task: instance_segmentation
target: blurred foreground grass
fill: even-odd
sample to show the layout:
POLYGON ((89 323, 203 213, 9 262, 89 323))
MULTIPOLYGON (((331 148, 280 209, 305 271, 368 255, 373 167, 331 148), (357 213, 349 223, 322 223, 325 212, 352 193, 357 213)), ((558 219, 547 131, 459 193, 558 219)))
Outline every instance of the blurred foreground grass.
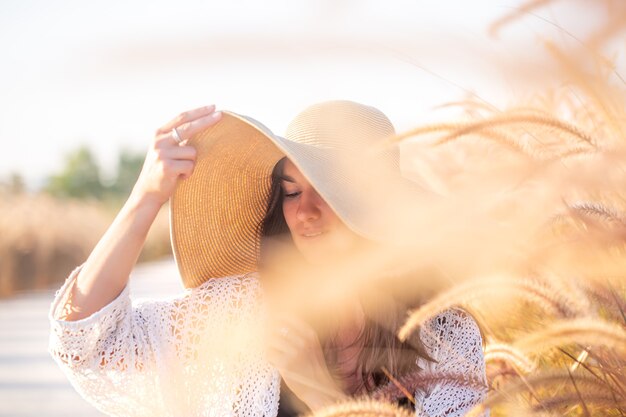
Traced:
MULTIPOLYGON (((541 39, 549 59, 535 72, 528 71, 528 61, 538 52, 520 51, 515 62, 501 63, 517 86, 529 86, 526 97, 518 97, 506 108, 499 108, 475 95, 449 105, 459 107, 461 115, 448 122, 422 126, 398 134, 393 140, 401 144, 404 172, 431 193, 420 205, 412 207, 414 236, 411 253, 397 257, 409 267, 433 266, 447 283, 430 299, 412 311, 396 335, 404 340, 432 316, 451 307, 463 306, 477 318, 484 335, 489 393, 480 406, 465 410, 467 416, 481 416, 489 409, 492 417, 517 416, 626 416, 626 81, 615 61, 605 57, 616 55, 608 46, 620 45, 623 54, 626 25, 626 1, 570 1, 604 17, 605 21, 580 38, 558 25, 558 19, 544 18, 536 13, 545 6, 569 3, 556 0, 528 0, 493 24, 491 31, 496 34, 520 19, 537 19, 560 29, 560 43, 548 38, 541 39)), ((399 409, 377 414, 369 400, 356 400, 318 412, 315 416, 411 415, 399 409)), ((424 385, 424 372, 419 370, 390 383, 378 393, 383 400, 393 399, 424 385)), ((415 274, 401 283, 402 291, 414 293, 426 287, 433 277, 415 274)), ((474 383, 464 374, 439 374, 426 377, 455 382, 459 391, 474 383)))
MULTIPOLYGON (((626 2, 609 0, 586 5, 604 9, 610 21, 588 41, 576 39, 576 49, 565 49, 545 40, 546 50, 554 60, 541 74, 533 74, 532 85, 544 84, 543 88, 501 110, 473 96, 458 104, 465 114, 447 123, 419 127, 396 138, 403 148, 403 164, 407 175, 442 198, 435 204, 426 200, 415 216, 416 242, 410 259, 437 265, 449 281, 446 289, 411 313, 398 335, 403 338, 436 312, 459 305, 471 310, 484 330, 488 379, 491 390, 483 404, 470 413, 477 416, 487 407, 494 416, 626 416, 626 83, 612 61, 603 58, 602 45, 626 29, 626 2)), ((72 268, 84 260, 113 217, 118 207, 84 200, 59 200, 46 195, 4 194, 0 200, 0 294, 5 295, 29 288, 41 288, 60 282, 72 268)), ((155 258, 169 251, 167 209, 163 210, 152 230, 142 258, 155 258)), ((551 1, 532 1, 493 26, 496 31, 551 1)), ((372 415, 356 404, 351 414, 329 408, 317 415, 372 415)), ((400 384, 420 383, 420 372, 398 380, 400 384)), ((421 287, 425 280, 416 279, 403 285, 421 287)), ((391 384, 385 395, 394 396, 398 388, 391 384)), ((521 86, 530 80, 511 74, 521 86)), ((461 390, 465 381, 457 374, 461 390)))

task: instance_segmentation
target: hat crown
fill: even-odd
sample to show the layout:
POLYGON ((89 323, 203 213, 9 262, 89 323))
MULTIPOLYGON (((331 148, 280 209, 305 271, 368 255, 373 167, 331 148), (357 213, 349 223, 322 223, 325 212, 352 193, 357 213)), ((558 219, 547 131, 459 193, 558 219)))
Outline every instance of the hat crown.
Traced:
POLYGON ((366 149, 382 139, 395 133, 394 127, 388 118, 379 110, 373 107, 346 100, 336 100, 319 103, 309 107, 297 115, 288 126, 285 137, 291 141, 321 148, 352 150, 366 149))
POLYGON ((196 148, 197 156, 193 176, 178 183, 170 205, 172 247, 185 287, 196 287, 211 278, 240 274, 258 270, 261 238, 260 225, 267 209, 272 171, 277 161, 286 156, 295 164, 344 223, 356 233, 373 240, 395 239, 395 228, 391 228, 388 220, 399 218, 389 209, 406 207, 399 199, 408 194, 407 188, 398 188, 401 177, 398 165, 398 147, 383 143, 386 137, 395 133, 389 118, 375 108, 350 101, 330 101, 314 105, 301 112, 290 124, 285 138, 277 136, 254 119, 225 111, 220 122, 192 137, 188 142, 196 148), (391 193, 395 198, 380 198, 391 193))

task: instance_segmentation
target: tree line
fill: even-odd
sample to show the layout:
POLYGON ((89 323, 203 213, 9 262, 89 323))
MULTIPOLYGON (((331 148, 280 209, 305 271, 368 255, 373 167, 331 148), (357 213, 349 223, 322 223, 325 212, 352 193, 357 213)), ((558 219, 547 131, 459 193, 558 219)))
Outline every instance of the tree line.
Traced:
MULTIPOLYGON (((59 171, 47 177, 43 186, 40 191, 59 198, 110 200, 124 199, 130 192, 140 172, 145 156, 144 154, 126 149, 120 151, 118 156, 116 172, 112 181, 103 180, 100 166, 92 151, 87 146, 83 145, 65 155, 63 166, 59 171)), ((3 182, 2 186, 8 193, 15 194, 22 193, 27 189, 22 176, 14 172, 3 182)))

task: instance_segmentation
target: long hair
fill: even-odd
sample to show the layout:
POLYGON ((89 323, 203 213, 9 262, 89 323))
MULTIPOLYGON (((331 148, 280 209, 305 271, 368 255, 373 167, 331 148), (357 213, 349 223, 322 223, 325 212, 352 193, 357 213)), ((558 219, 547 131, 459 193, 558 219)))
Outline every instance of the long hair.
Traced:
MULTIPOLYGON (((404 303, 397 303, 388 298, 385 306, 380 305, 380 295, 384 293, 377 289, 370 292, 375 295, 361 299, 365 314, 365 325, 350 347, 359 347, 356 369, 350 370, 348 374, 340 370, 344 369, 338 357, 339 349, 346 347, 338 345, 335 333, 318 332, 328 368, 335 378, 344 383, 349 380, 359 382, 345 386, 349 394, 353 395, 370 393, 376 388, 388 382, 387 372, 396 378, 416 370, 416 360, 421 357, 432 362, 416 332, 406 342, 401 342, 396 336, 396 332, 406 314, 406 308, 415 306, 419 301, 413 300, 409 306, 404 303)), ((284 217, 282 206, 284 196, 280 182, 286 158, 282 158, 275 166, 271 175, 271 186, 266 213, 260 225, 261 233, 260 261, 261 271, 272 269, 272 255, 277 251, 289 250, 292 255, 297 252, 284 217)))

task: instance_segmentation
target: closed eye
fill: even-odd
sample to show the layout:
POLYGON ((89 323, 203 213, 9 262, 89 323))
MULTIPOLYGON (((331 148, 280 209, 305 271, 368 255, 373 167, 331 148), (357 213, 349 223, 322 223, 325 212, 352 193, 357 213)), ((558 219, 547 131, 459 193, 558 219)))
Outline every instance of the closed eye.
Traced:
POLYGON ((286 193, 284 193, 284 197, 287 198, 293 198, 297 197, 300 193, 299 190, 298 192, 286 193))

